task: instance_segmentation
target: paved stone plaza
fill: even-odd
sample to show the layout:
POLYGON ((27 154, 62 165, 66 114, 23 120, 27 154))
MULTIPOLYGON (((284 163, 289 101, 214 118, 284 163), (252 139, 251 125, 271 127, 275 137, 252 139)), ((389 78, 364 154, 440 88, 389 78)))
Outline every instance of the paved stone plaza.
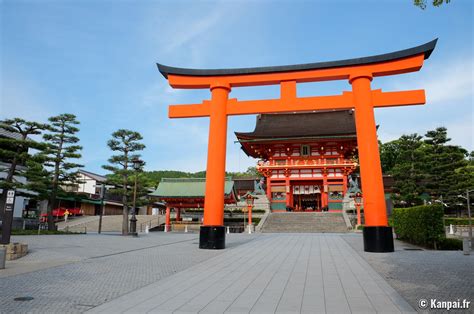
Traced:
POLYGON ((151 233, 137 238, 123 237, 116 235, 92 235, 15 237, 14 241, 28 242, 32 253, 22 259, 7 263, 7 269, 0 271, 0 313, 34 312, 63 313, 97 312, 112 313, 120 312, 195 313, 249 313, 327 313, 414 312, 419 298, 436 297, 434 286, 443 281, 440 291, 452 290, 440 295, 473 298, 472 275, 474 256, 464 256, 459 252, 406 251, 397 243, 397 251, 392 254, 373 254, 361 252, 362 239, 360 234, 229 234, 227 240, 228 248, 224 250, 201 250, 197 248, 198 234, 151 233), (34 297, 31 301, 14 301, 14 297, 34 297), (449 262, 458 267, 455 271, 449 271, 449 262), (434 274, 435 269, 440 275, 434 274))

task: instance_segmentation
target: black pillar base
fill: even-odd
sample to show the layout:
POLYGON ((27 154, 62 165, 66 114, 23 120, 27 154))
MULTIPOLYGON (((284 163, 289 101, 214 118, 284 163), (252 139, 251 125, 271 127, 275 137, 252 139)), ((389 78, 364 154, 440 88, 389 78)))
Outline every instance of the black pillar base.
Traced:
POLYGON ((136 218, 132 216, 132 218, 130 220, 130 228, 129 235, 132 236, 137 237, 138 235, 136 227, 137 220, 136 218))
POLYGON ((225 226, 201 226, 200 230, 199 249, 225 249, 225 226))
POLYGON ((392 231, 392 227, 384 226, 364 226, 363 232, 364 246, 364 252, 370 252, 381 253, 394 252, 394 243, 392 231))

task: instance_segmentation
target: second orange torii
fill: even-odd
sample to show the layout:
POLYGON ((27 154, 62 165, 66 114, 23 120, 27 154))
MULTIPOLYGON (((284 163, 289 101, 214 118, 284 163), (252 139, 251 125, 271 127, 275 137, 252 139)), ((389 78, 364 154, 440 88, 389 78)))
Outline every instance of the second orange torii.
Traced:
POLYGON ((392 228, 388 226, 374 113, 373 108, 425 104, 425 90, 385 92, 371 89, 371 81, 375 77, 402 74, 420 70, 424 62, 434 50, 437 39, 420 46, 387 54, 354 59, 284 66, 232 69, 213 69, 207 70, 170 67, 158 64, 158 68, 173 88, 190 89, 210 89, 212 98, 199 104, 171 105, 169 111, 169 118, 210 117, 209 139, 204 212, 204 220, 200 233, 200 248, 221 249, 225 247, 225 232, 223 224, 223 210, 227 125, 227 116, 234 115, 311 111, 315 110, 354 109, 356 126, 365 214, 364 249, 370 252, 393 252, 392 228), (347 79, 353 90, 344 92, 340 95, 307 97, 297 97, 297 83, 326 81, 347 79), (234 98, 229 99, 229 94, 232 88, 251 86, 274 85, 280 84, 280 98, 276 99, 251 100, 241 101, 234 98))

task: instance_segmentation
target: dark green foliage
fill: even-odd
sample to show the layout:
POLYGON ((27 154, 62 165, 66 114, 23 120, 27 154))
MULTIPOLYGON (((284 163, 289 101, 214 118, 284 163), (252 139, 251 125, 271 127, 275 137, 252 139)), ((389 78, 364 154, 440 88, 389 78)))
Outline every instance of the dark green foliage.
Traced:
MULTIPOLYGON (((424 10, 427 6, 427 0, 414 0, 414 5, 424 10)), ((449 0, 431 0, 432 5, 435 7, 439 7, 444 4, 447 4, 451 1, 449 0)))
MULTIPOLYGON (((465 225, 465 226, 469 225, 469 219, 467 218, 445 218, 444 221, 446 226, 453 225, 465 225)), ((474 219, 472 223, 474 227, 474 219)))
POLYGON ((436 249, 439 241, 445 237, 445 233, 443 219, 444 212, 441 205, 429 205, 425 206, 420 206, 405 208, 395 208, 393 211, 393 227, 399 239, 406 241, 410 243, 436 249))
POLYGON ((49 174, 51 190, 48 206, 48 229, 53 231, 54 225, 53 217, 51 213, 56 203, 57 197, 65 195, 64 187, 73 186, 78 183, 77 168, 82 167, 82 165, 72 162, 71 159, 77 159, 81 157, 80 151, 83 149, 78 145, 79 139, 75 134, 80 130, 75 126, 79 124, 74 114, 61 114, 61 115, 50 117, 48 120, 50 123, 48 127, 48 133, 42 136, 47 146, 42 154, 44 161, 44 165, 49 174))
POLYGON ((462 240, 453 238, 443 238, 438 242, 437 247, 438 250, 462 250, 463 248, 462 240))
POLYGON ((42 159, 38 153, 32 154, 32 150, 39 152, 45 149, 45 145, 32 140, 29 136, 39 135, 46 127, 46 125, 17 118, 12 119, 7 119, 0 122, 0 127, 12 133, 13 138, 7 137, 0 137, 0 160, 3 162, 0 167, 0 171, 6 173, 5 177, 0 179, 0 187, 3 191, 0 201, 0 213, 3 212, 3 208, 5 204, 7 190, 20 188, 40 194, 44 191, 43 187, 40 183, 43 179, 42 159), (27 183, 23 183, 15 178, 24 177, 28 179, 27 183))
POLYGON ((417 134, 404 135, 397 140, 381 145, 381 159, 383 171, 393 176, 395 180, 395 185, 394 189, 397 194, 392 198, 396 201, 401 201, 411 205, 418 205, 422 203, 420 195, 423 191, 423 187, 419 183, 423 178, 423 146, 422 137, 417 134))
MULTIPOLYGON (((148 178, 152 186, 157 187, 162 178, 206 178, 206 171, 194 172, 196 173, 171 170, 160 170, 158 171, 153 171, 145 172, 146 177, 148 178)), ((250 167, 244 172, 226 172, 226 177, 240 178, 245 177, 257 177, 262 176, 257 172, 256 167, 250 167)))
POLYGON ((262 175, 257 171, 256 167, 248 167, 246 171, 244 172, 228 172, 227 175, 228 176, 235 178, 250 177, 261 177, 262 175))
MULTIPOLYGON (((224 223, 242 223, 243 225, 243 218, 239 218, 233 217, 231 218, 224 218, 224 223)), ((254 225, 258 225, 259 221, 260 223, 261 218, 257 217, 252 217, 252 224, 254 225)), ((246 219, 246 224, 248 224, 248 222, 246 219)))
POLYGON ((426 132, 423 151, 424 155, 423 162, 423 167, 425 174, 425 182, 424 187, 426 192, 436 199, 441 199, 450 206, 459 202, 457 195, 464 189, 474 186, 473 175, 471 171, 470 175, 472 180, 464 181, 468 178, 462 178, 463 174, 461 169, 465 169, 469 162, 467 158, 468 154, 466 150, 460 147, 446 144, 451 140, 447 136, 447 128, 441 127, 435 130, 426 132))
MULTIPOLYGON (((201 208, 193 208, 191 209, 186 209, 185 211, 188 213, 203 213, 205 209, 201 208)), ((224 212, 227 213, 237 214, 241 214, 243 213, 242 208, 237 208, 239 209, 228 210, 230 209, 225 209, 224 212)), ((265 210, 261 209, 254 209, 253 208, 252 213, 256 214, 257 213, 265 213, 265 210)))
MULTIPOLYGON (((40 235, 56 235, 79 234, 84 234, 86 233, 80 232, 63 231, 59 230, 41 230, 39 234, 40 235)), ((38 235, 38 231, 36 230, 27 230, 17 229, 13 229, 12 231, 12 235, 38 235)))
MULTIPOLYGON (((143 138, 140 133, 133 131, 124 129, 120 129, 112 133, 112 139, 109 140, 107 144, 111 150, 117 153, 108 159, 109 164, 102 167, 112 173, 107 176, 108 180, 108 184, 115 185, 117 188, 109 192, 122 195, 123 211, 122 235, 128 235, 128 209, 133 191, 134 181, 136 173, 133 167, 133 161, 137 160, 141 157, 137 152, 144 149, 145 145, 140 142, 143 138)), ((150 184, 146 175, 141 175, 137 180, 137 189, 139 197, 148 192, 145 187, 150 184)))
POLYGON ((2 172, 6 172, 7 174, 6 178, 0 179, 0 188, 4 189, 24 187, 23 184, 14 180, 14 176, 24 176, 27 169, 27 163, 31 161, 33 162, 38 161, 38 156, 30 153, 29 150, 34 149, 38 151, 43 151, 46 147, 42 144, 32 140, 30 136, 35 135, 39 135, 47 126, 43 124, 28 121, 18 118, 7 119, 0 122, 0 127, 18 136, 18 138, 6 138, 0 137, 0 160, 9 164, 1 168, 2 172))
POLYGON ((441 127, 434 130, 428 131, 423 137, 416 134, 404 135, 396 140, 380 145, 381 162, 384 173, 392 175, 395 181, 393 200, 399 207, 420 205, 426 202, 442 201, 450 208, 465 207, 457 196, 468 188, 474 187, 474 163, 472 155, 468 155, 466 150, 461 147, 447 144, 450 140, 447 136, 447 128, 441 127))

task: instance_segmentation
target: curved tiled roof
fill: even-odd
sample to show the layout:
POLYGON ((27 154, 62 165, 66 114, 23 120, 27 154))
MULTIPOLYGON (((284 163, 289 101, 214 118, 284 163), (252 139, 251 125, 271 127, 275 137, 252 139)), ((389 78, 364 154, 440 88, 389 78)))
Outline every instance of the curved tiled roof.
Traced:
MULTIPOLYGON (((153 196, 167 198, 203 198, 205 195, 205 178, 163 178, 155 191, 148 195, 153 196)), ((229 179, 226 179, 225 184, 224 194, 227 196, 232 194, 236 195, 234 188, 234 182, 229 179)))
POLYGON ((304 113, 278 114, 266 114, 258 115, 255 130, 252 132, 234 132, 239 140, 283 138, 306 137, 321 137, 356 136, 356 131, 353 110, 340 110, 338 111, 324 111, 304 113))

